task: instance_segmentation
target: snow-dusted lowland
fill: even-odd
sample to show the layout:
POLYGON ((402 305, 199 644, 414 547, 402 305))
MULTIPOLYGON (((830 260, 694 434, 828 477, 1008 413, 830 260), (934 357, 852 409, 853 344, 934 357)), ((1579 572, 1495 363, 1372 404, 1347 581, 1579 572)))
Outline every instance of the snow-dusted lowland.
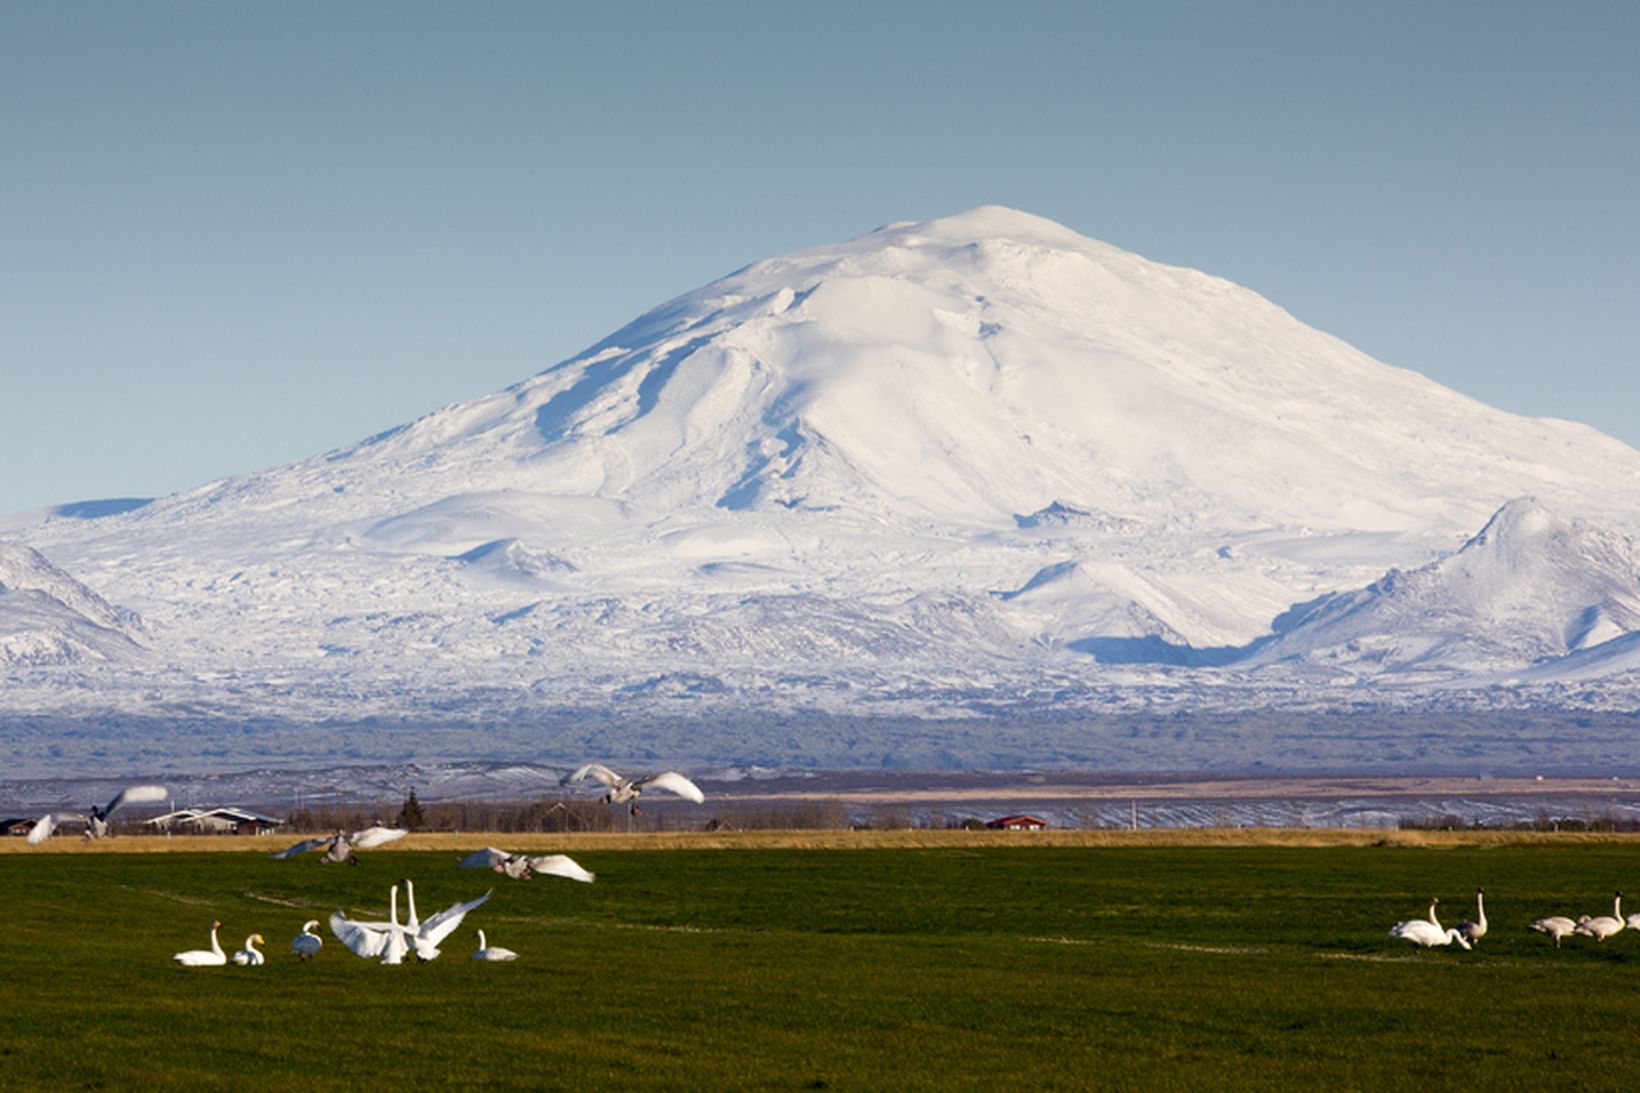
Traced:
POLYGON ((1509 415, 1362 354, 1243 288, 1199 272, 1156 264, 1024 213, 991 206, 759 262, 649 312, 597 345, 504 391, 451 406, 353 446, 153 501, 78 505, 0 518, 0 750, 16 767, 479 756, 526 760, 657 756, 802 764, 1221 766, 1600 763, 1640 755, 1626 713, 1640 706, 1640 453, 1583 425, 1509 415), (1496 758, 1442 735, 1441 711, 1502 711, 1496 758), (1372 712, 1374 731, 1314 730, 1353 710, 1372 712), (1589 733, 1560 724, 1575 709, 1589 733))

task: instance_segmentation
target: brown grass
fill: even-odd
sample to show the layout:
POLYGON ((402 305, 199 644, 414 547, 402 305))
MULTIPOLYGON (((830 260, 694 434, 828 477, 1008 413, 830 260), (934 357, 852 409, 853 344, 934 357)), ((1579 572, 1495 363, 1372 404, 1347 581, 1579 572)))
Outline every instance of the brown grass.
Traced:
MULTIPOLYGON (((992 847, 1397 847, 1439 849, 1551 844, 1640 843, 1640 833, 1574 832, 1427 831, 1380 829, 1171 828, 1142 830, 1070 829, 1023 832, 940 829, 617 833, 415 833, 383 849, 463 853, 493 845, 512 852, 569 852, 642 850, 789 849, 938 849, 992 847)), ((28 846, 22 838, 0 839, 0 853, 158 853, 192 851, 270 853, 297 841, 290 836, 131 835, 89 842, 76 837, 56 837, 39 846, 28 846)))

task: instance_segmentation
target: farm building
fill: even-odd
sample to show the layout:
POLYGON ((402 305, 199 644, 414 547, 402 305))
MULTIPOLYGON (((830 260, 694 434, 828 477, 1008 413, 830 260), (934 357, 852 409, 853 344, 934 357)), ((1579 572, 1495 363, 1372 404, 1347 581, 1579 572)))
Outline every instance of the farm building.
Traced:
POLYGON ((39 817, 33 818, 6 818, 0 821, 0 836, 26 836, 39 817))
POLYGON ((986 823, 986 828, 1002 830, 1037 830, 1046 829, 1049 825, 1046 820, 1028 815, 1010 815, 991 820, 986 823))
POLYGON ((153 827, 156 831, 213 834, 259 835, 272 833, 282 826, 285 821, 249 810, 235 807, 221 807, 212 809, 187 808, 145 821, 145 825, 153 827))

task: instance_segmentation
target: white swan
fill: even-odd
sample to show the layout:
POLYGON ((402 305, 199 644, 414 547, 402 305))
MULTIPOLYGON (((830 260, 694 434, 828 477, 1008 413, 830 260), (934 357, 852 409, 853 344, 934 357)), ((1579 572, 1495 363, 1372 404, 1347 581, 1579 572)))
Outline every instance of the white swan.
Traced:
POLYGON ((1615 892, 1613 912, 1611 916, 1586 917, 1574 928, 1574 932, 1580 935, 1594 938, 1598 942, 1602 942, 1608 937, 1624 929, 1625 923, 1620 908, 1622 892, 1615 892))
POLYGON ((1477 942, 1487 933, 1488 924, 1484 908, 1484 888, 1477 888, 1476 898, 1477 902, 1477 917, 1474 921, 1466 920, 1460 922, 1456 928, 1471 944, 1477 942))
POLYGON ((227 964, 227 958, 218 941, 218 931, 221 925, 220 921, 212 921, 210 940, 210 950, 189 950, 174 954, 173 960, 184 966, 218 966, 227 964))
POLYGON ((517 955, 514 951, 499 946, 495 947, 488 946, 486 937, 483 928, 475 931, 478 941, 478 948, 472 955, 472 959, 488 961, 511 961, 516 959, 517 955))
POLYGON ((493 893, 493 889, 474 900, 454 905, 429 917, 425 922, 419 921, 415 909, 413 883, 406 878, 405 883, 409 904, 410 924, 406 928, 408 939, 417 957, 426 961, 434 960, 441 954, 438 945, 458 927, 467 913, 486 902, 493 893))
POLYGON ((552 875, 587 883, 595 881, 595 874, 586 870, 566 855, 559 854, 534 857, 506 852, 493 848, 486 848, 470 855, 457 863, 460 868, 488 868, 513 878, 527 880, 538 874, 552 875))
POLYGON ((265 944, 263 937, 258 933, 254 933, 247 937, 244 947, 233 954, 231 959, 234 964, 244 966, 259 966, 265 963, 264 954, 255 948, 255 944, 265 944))
POLYGON ((1472 946, 1456 928, 1444 929, 1432 925, 1426 920, 1410 920, 1395 924, 1389 932, 1388 937, 1396 939, 1405 940, 1425 948, 1450 944, 1455 942, 1462 948, 1468 951, 1472 946))
POLYGON ((351 951, 362 958, 381 957, 382 964, 402 964, 409 951, 409 941, 405 927, 398 922, 398 886, 394 885, 390 890, 390 916, 388 921, 367 923, 349 919, 339 911, 333 912, 329 919, 329 926, 333 935, 351 951))
POLYGON ((1571 934, 1575 931, 1580 921, 1587 921, 1589 916, 1582 916, 1582 920, 1576 921, 1564 916, 1550 916, 1535 921, 1527 925, 1529 929, 1545 934, 1551 937, 1556 947, 1561 947, 1562 938, 1571 934))
POLYGON ((291 952, 304 960, 310 960, 318 954, 322 947, 324 941, 313 931, 319 924, 319 920, 310 920, 303 924, 301 933, 294 938, 291 943, 291 952))
POLYGON ((150 784, 127 787, 118 794, 103 808, 92 806, 89 815, 71 812, 58 812, 45 815, 32 826, 26 839, 28 844, 37 845, 52 834, 57 824, 64 821, 78 821, 86 824, 85 839, 100 839, 110 834, 109 819, 121 808, 129 804, 166 800, 170 795, 164 786, 150 784))
POLYGON ((354 851, 360 849, 371 849, 399 839, 408 834, 408 829, 375 826, 352 833, 338 831, 330 836, 323 836, 306 839, 280 851, 270 854, 271 859, 282 860, 309 851, 326 847, 326 853, 320 860, 325 863, 346 863, 357 865, 358 861, 354 851))
POLYGON ((1444 929, 1437 920, 1435 908, 1439 901, 1432 897, 1427 919, 1403 921, 1395 924, 1388 932, 1388 936, 1393 939, 1405 940, 1425 948, 1456 943, 1466 950, 1471 948, 1470 944, 1457 929, 1444 929))
POLYGON ((652 787, 670 792, 696 803, 704 802, 704 794, 694 783, 678 772, 669 771, 634 779, 624 778, 602 764, 588 763, 560 780, 563 785, 578 782, 590 776, 610 787, 611 791, 599 799, 605 803, 617 803, 630 802, 630 812, 635 815, 640 811, 635 799, 647 788, 652 787))

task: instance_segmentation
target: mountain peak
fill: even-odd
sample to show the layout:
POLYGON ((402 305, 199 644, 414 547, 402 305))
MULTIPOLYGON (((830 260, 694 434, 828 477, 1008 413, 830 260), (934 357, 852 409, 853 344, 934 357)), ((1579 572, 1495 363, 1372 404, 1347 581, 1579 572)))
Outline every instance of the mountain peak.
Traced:
POLYGON ((1528 496, 1511 499, 1500 507, 1477 534, 1466 543, 1466 548, 1506 543, 1513 541, 1534 539, 1568 526, 1566 522, 1538 502, 1537 498, 1528 496))
POLYGON ((998 239, 1056 247, 1085 245, 1096 242, 1053 220, 998 204, 987 204, 959 213, 927 220, 898 222, 879 229, 870 235, 912 235, 941 243, 964 243, 998 239))

